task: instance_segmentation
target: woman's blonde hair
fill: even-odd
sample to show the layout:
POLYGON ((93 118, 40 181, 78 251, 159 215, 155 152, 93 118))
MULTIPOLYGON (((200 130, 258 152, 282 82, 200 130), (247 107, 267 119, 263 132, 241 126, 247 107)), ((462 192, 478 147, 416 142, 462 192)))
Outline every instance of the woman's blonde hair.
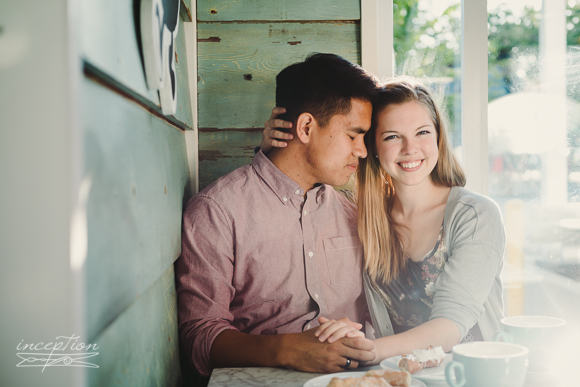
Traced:
POLYGON ((438 153, 438 161, 430 176, 435 184, 449 187, 465 185, 465 175, 449 147, 445 126, 440 111, 426 87, 409 78, 394 80, 385 84, 379 91, 373 105, 373 116, 371 129, 364 138, 368 153, 367 158, 361 160, 359 170, 357 174, 358 232, 364 248, 366 270, 374 281, 381 279, 386 283, 398 277, 405 268, 405 260, 401 238, 394 226, 391 211, 394 202, 395 188, 391 178, 380 165, 376 148, 376 130, 380 113, 389 105, 415 101, 426 107, 430 114, 437 133, 438 153))

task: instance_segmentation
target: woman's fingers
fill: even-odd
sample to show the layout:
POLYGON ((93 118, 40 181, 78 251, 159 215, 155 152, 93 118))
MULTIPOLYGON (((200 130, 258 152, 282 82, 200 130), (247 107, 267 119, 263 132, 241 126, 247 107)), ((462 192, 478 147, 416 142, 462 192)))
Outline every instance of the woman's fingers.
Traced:
MULTIPOLYGON (((346 336, 350 333, 354 332, 358 332, 358 330, 350 325, 339 321, 329 320, 321 325, 314 334, 319 338, 319 341, 323 342, 327 341, 330 343, 334 342, 346 336)), ((353 334, 352 338, 353 337, 358 337, 358 334, 353 334)))
POLYGON ((274 107, 271 114, 270 119, 275 118, 279 115, 285 113, 286 111, 287 110, 283 107, 274 107))
POLYGON ((351 337, 349 338, 356 337, 365 337, 365 335, 362 331, 353 329, 353 330, 347 333, 346 336, 347 337, 351 337))
POLYGON ((272 139, 271 142, 272 147, 279 148, 287 147, 288 144, 284 141, 280 141, 272 139))
POLYGON ((270 119, 265 122, 262 134, 263 139, 261 147, 263 151, 269 151, 270 147, 282 148, 288 146, 287 141, 293 140, 294 136, 291 134, 279 129, 287 129, 292 128, 292 123, 278 118, 278 115, 284 113, 287 109, 280 107, 274 107, 270 119))
POLYGON ((292 128, 292 122, 283 120, 282 119, 274 118, 276 119, 271 119, 267 121, 266 120, 265 127, 270 128, 283 128, 288 129, 292 128))
POLYGON ((333 332, 328 336, 327 340, 330 344, 344 337, 364 337, 364 334, 358 330, 357 330, 352 327, 347 325, 343 325, 343 326, 333 332))
POLYGON ((325 332, 328 328, 332 326, 333 323, 335 323, 335 320, 323 319, 326 321, 321 321, 321 318, 319 318, 319 323, 321 324, 317 328, 314 333, 315 337, 318 337, 325 332))
POLYGON ((362 329, 363 325, 360 323, 351 321, 349 318, 345 317, 339 320, 338 321, 342 322, 355 328, 358 330, 362 329))
POLYGON ((322 342, 326 341, 335 333, 340 331, 346 326, 342 323, 338 322, 334 322, 331 324, 320 334, 319 339, 322 342))
POLYGON ((289 133, 284 132, 280 130, 273 129, 270 134, 270 136, 272 139, 283 140, 291 140, 293 137, 293 135, 289 133))

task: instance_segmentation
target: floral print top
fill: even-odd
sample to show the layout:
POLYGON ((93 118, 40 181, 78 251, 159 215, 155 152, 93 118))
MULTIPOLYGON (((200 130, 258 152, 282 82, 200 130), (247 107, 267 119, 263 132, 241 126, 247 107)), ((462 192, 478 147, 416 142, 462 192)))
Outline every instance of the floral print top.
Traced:
MULTIPOLYGON (((429 320, 433 303, 433 297, 435 289, 435 284, 447 261, 448 253, 443 236, 443 227, 441 227, 435 246, 421 261, 408 260, 405 271, 397 278, 393 280, 388 284, 380 283, 381 293, 388 308, 394 332, 400 333, 417 326, 429 320)), ((463 342, 468 341, 481 340, 481 335, 477 323, 463 339, 463 342)))

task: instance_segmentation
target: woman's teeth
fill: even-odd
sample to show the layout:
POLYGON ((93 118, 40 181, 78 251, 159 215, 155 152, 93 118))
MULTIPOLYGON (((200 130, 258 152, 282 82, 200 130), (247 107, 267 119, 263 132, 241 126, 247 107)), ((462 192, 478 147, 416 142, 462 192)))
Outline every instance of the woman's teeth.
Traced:
POLYGON ((416 161, 414 162, 404 163, 400 163, 401 166, 406 169, 411 169, 416 167, 420 165, 421 161, 416 161))

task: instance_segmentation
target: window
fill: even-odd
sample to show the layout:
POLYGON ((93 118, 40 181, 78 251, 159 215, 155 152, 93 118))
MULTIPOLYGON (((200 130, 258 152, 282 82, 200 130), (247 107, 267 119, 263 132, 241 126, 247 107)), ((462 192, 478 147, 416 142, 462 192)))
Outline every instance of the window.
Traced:
POLYGON ((578 322, 578 315, 574 316, 573 292, 580 288, 580 202, 578 174, 580 157, 580 79, 578 65, 580 43, 578 30, 580 6, 576 1, 545 1, 533 0, 507 1, 489 0, 488 5, 489 37, 489 102, 488 106, 489 164, 489 193, 502 206, 508 237, 505 274, 507 314, 564 314, 578 322))

